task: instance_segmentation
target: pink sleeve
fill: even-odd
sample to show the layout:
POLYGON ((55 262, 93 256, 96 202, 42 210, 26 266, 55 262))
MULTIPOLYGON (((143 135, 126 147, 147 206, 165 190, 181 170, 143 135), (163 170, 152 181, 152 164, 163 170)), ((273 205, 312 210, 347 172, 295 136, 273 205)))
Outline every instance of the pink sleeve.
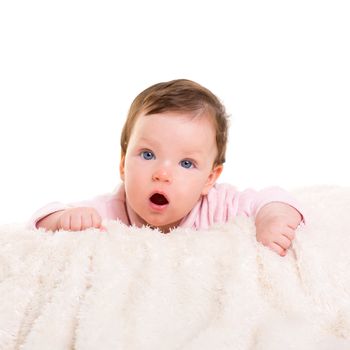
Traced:
MULTIPOLYGON (((301 216, 303 211, 300 205, 294 197, 286 191, 279 187, 269 187, 260 191, 256 191, 252 189, 248 189, 242 192, 238 192, 236 200, 238 201, 237 210, 237 216, 240 215, 255 217, 261 208, 265 205, 272 202, 281 202, 289 205, 293 207, 300 212, 301 216)), ((230 205, 230 203, 227 204, 230 205)))
POLYGON ((58 202, 51 202, 38 210, 33 214, 29 220, 26 225, 28 229, 33 229, 37 228, 36 224, 42 219, 47 216, 61 210, 64 210, 71 207, 69 205, 58 202))
POLYGON ((260 209, 265 205, 272 202, 282 202, 290 205, 299 211, 303 217, 303 211, 301 207, 294 197, 284 190, 278 187, 269 187, 259 191, 248 189, 241 192, 236 190, 236 188, 228 184, 215 184, 213 188, 209 191, 208 195, 203 197, 183 220, 181 226, 186 227, 190 227, 198 229, 203 228, 207 228, 212 225, 218 223, 225 223, 237 216, 255 217, 260 209))

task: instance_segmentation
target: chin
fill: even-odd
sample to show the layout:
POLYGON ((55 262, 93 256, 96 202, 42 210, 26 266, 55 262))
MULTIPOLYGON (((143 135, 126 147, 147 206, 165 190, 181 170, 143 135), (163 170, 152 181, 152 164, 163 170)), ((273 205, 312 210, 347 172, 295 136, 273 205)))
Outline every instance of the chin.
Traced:
POLYGON ((171 228, 175 228, 178 227, 181 221, 182 220, 180 220, 173 222, 173 221, 169 223, 170 222, 160 222, 156 220, 157 221, 149 222, 147 221, 150 226, 156 228, 157 228, 164 233, 168 233, 169 232, 171 228))

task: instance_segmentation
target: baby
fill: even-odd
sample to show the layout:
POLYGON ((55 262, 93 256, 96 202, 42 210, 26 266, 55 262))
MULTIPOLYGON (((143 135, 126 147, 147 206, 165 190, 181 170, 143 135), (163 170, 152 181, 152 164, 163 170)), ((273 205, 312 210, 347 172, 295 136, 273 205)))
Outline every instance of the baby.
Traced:
POLYGON ((204 229, 216 223, 224 223, 239 215, 250 216, 255 218, 257 240, 280 255, 285 256, 295 236, 295 231, 302 220, 301 210, 295 199, 282 189, 275 187, 271 187, 261 191, 247 190, 239 192, 232 185, 215 183, 223 170, 227 140, 228 126, 228 117, 222 104, 214 94, 202 86, 190 80, 180 79, 156 84, 141 92, 132 103, 121 136, 121 154, 120 169, 121 185, 112 193, 96 197, 92 200, 74 203, 67 205, 55 202, 46 206, 35 213, 30 223, 31 227, 43 228, 54 231, 61 229, 79 231, 92 227, 103 229, 101 223, 103 219, 119 220, 126 224, 140 227, 147 225, 166 233, 177 227, 186 227, 196 229, 204 229))

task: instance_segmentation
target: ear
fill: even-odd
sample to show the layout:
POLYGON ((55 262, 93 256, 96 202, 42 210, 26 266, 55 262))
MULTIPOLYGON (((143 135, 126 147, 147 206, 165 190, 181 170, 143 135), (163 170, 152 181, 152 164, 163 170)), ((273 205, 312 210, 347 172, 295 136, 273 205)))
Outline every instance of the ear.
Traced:
POLYGON ((206 183, 201 193, 203 195, 207 195, 210 189, 212 188, 216 181, 219 177, 223 170, 223 165, 218 165, 214 167, 209 175, 206 183))
POLYGON ((124 181, 125 169, 125 154, 122 154, 119 167, 120 174, 120 178, 123 182, 124 181))

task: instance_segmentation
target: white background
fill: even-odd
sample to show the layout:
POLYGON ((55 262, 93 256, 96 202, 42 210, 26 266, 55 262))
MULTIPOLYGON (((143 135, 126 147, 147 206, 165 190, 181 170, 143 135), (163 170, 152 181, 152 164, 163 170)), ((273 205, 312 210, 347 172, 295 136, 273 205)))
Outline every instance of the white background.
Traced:
POLYGON ((189 0, 167 1, 120 1, 36 0, 26 1, 0 1, 0 150, 1 154, 0 185, 0 223, 25 221, 35 210, 48 202, 81 200, 113 190, 118 183, 119 135, 130 104, 136 95, 151 84, 177 78, 192 79, 212 90, 224 103, 231 116, 231 129, 226 168, 221 180, 235 184, 240 190, 247 187, 260 188, 270 185, 279 185, 288 189, 314 185, 350 185, 349 149, 350 83, 350 13, 347 1, 276 0, 258 1, 193 1, 189 0))

